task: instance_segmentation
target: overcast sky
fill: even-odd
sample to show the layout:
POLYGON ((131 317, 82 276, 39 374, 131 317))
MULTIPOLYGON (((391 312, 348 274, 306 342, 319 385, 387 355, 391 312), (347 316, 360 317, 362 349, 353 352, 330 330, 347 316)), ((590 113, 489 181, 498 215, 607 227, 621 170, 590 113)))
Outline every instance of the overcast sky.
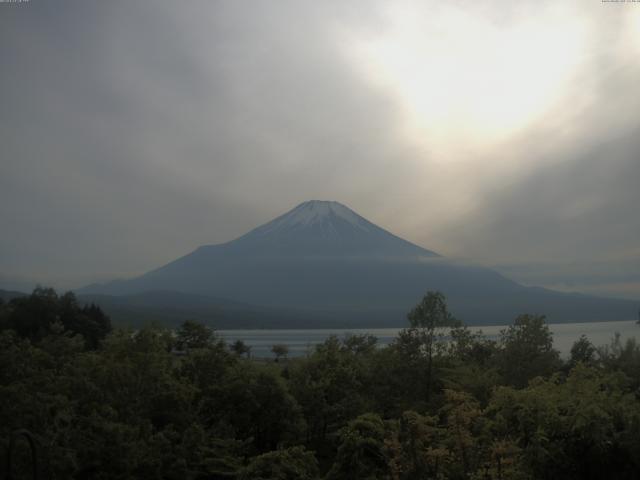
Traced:
POLYGON ((333 2, 303 1, 34 1, 0 4, 0 288, 29 288, 35 281, 64 289, 113 278, 130 277, 159 266, 202 245, 228 241, 309 199, 335 199, 382 227, 445 256, 494 267, 523 283, 640 299, 640 3, 604 3, 599 0, 508 2, 500 1, 333 2))

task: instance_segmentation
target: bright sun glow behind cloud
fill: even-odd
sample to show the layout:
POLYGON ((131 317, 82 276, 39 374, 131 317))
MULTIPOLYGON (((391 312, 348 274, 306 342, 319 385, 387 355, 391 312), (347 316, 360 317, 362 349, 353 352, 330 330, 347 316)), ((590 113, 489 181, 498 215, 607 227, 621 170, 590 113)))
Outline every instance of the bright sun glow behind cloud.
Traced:
POLYGON ((387 27, 375 36, 354 41, 356 57, 366 76, 374 85, 387 89, 398 98, 406 113, 408 133, 415 139, 425 141, 436 149, 441 142, 448 146, 453 142, 463 142, 468 146, 481 146, 503 140, 547 112, 566 93, 586 52, 587 28, 581 20, 558 7, 549 9, 545 14, 498 23, 455 6, 425 10, 415 6, 393 4, 386 16, 389 20, 387 27))

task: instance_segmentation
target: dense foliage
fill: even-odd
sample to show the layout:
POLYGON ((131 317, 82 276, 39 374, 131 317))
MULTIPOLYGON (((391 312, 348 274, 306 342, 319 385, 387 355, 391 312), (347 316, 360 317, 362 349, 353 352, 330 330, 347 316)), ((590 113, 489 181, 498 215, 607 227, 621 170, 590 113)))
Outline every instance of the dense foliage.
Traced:
MULTIPOLYGON (((109 320, 97 306, 79 306, 71 293, 59 296, 51 289, 37 289, 32 295, 0 304, 0 434, 5 449, 13 431, 26 428, 37 437, 41 469, 55 478, 301 480, 382 479, 631 479, 640 476, 640 347, 632 340, 623 345, 616 336, 611 345, 597 350, 586 338, 579 339, 565 362, 552 347, 552 338, 543 317, 522 315, 493 342, 453 321, 440 294, 429 293, 410 314, 410 328, 402 331, 391 345, 379 348, 373 336, 330 337, 305 358, 288 358, 286 345, 273 346, 274 359, 252 359, 245 344, 226 345, 212 330, 198 323, 186 322, 176 331, 159 328, 111 331, 109 320)), ((29 460, 25 443, 17 443, 14 473, 28 478, 29 460)))

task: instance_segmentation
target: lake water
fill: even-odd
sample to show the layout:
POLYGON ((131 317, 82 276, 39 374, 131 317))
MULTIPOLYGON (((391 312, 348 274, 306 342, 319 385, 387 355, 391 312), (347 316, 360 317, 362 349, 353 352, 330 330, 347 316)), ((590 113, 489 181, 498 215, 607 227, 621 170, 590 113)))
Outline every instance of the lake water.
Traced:
MULTIPOLYGON (((259 330, 219 330, 218 332, 228 343, 240 339, 251 347, 252 356, 259 357, 272 357, 271 347, 275 344, 284 344, 289 346, 289 357, 303 356, 312 351, 314 345, 321 343, 331 335, 336 335, 341 338, 349 334, 370 334, 378 337, 378 345, 386 345, 390 343, 401 329, 397 328, 372 329, 323 329, 259 330)), ((620 334, 622 340, 633 337, 640 338, 640 326, 633 321, 576 323, 562 324, 548 324, 554 339, 554 347, 561 352, 562 357, 567 357, 574 342, 583 334, 596 346, 606 345, 610 343, 616 332, 620 334)), ((483 326, 469 328, 473 331, 482 331, 487 338, 497 339, 501 330, 507 326, 483 326)))

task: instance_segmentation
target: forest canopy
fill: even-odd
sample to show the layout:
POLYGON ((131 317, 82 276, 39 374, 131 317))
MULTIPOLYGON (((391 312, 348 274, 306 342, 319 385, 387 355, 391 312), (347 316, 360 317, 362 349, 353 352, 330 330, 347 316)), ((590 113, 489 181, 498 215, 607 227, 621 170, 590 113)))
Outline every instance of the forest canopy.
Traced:
MULTIPOLYGON (((330 337, 303 358, 288 358, 286 345, 273 345, 273 359, 253 359, 245 344, 228 345, 206 325, 186 321, 176 330, 150 326, 138 330, 112 329, 108 318, 97 305, 80 306, 71 292, 60 296, 51 289, 38 288, 29 296, 0 303, 0 438, 6 450, 14 432, 24 428, 35 438, 39 471, 54 478, 233 479, 319 479, 558 479, 637 478, 640 463, 640 346, 632 339, 623 344, 616 336, 608 346, 593 346, 585 336, 576 340, 569 359, 562 359, 553 348, 552 336, 542 316, 521 315, 493 341, 473 332, 450 317, 443 295, 429 291, 408 315, 409 325, 389 346, 379 346, 373 335, 330 337)), ((14 446, 12 467, 14 475, 29 478, 31 459, 27 443, 21 440, 14 446)))

